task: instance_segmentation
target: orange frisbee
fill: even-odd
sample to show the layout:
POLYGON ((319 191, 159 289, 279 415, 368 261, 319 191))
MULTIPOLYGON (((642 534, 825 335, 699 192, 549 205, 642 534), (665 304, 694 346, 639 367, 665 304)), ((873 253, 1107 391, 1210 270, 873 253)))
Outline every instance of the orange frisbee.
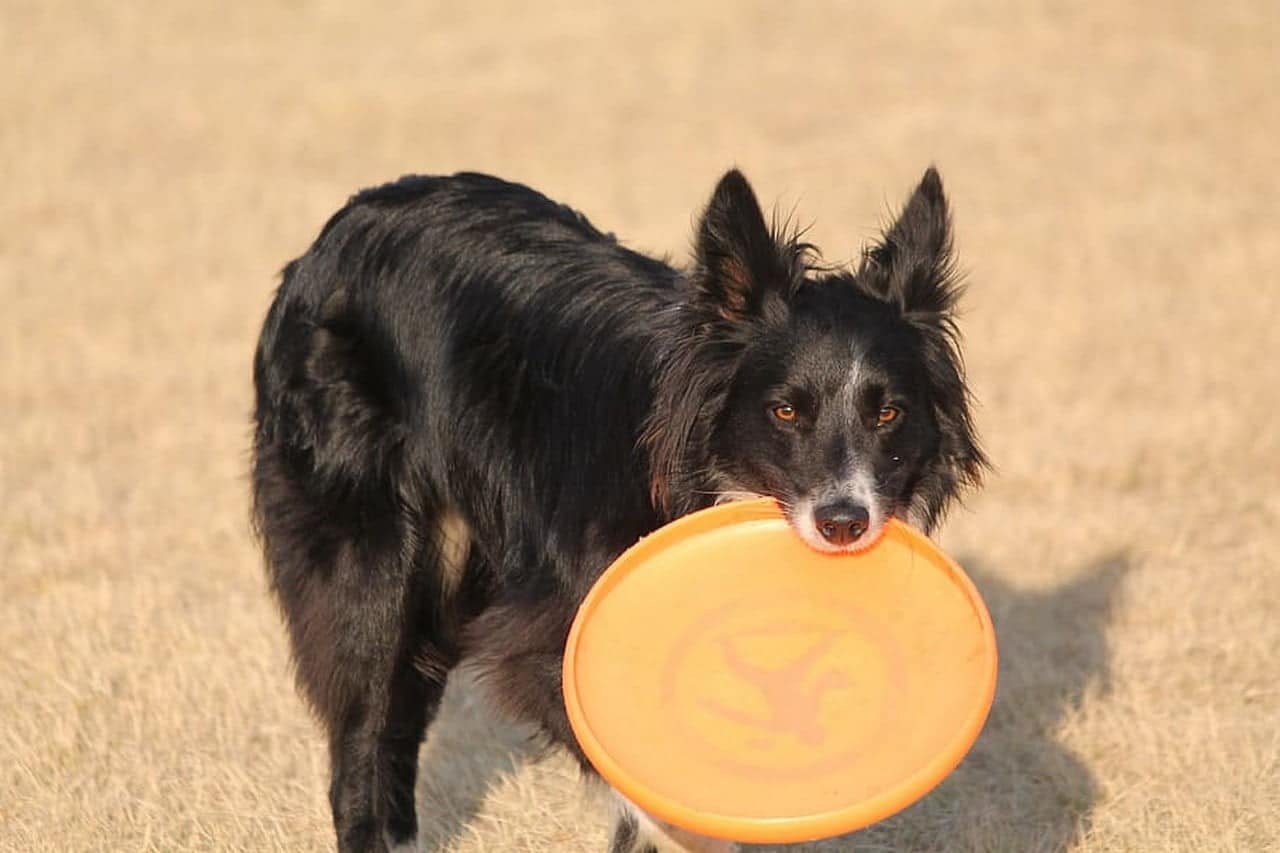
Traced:
POLYGON ((825 555, 810 548, 792 531, 772 499, 729 504, 691 514, 660 529, 630 548, 603 574, 582 604, 569 635, 564 662, 564 694, 573 731, 594 766, 621 794, 655 817, 698 834, 751 843, 787 843, 841 835, 890 816, 924 796, 956 767, 981 731, 995 693, 997 656, 994 632, 987 609, 966 574, 922 534, 897 521, 889 522, 879 542, 857 555, 825 555))

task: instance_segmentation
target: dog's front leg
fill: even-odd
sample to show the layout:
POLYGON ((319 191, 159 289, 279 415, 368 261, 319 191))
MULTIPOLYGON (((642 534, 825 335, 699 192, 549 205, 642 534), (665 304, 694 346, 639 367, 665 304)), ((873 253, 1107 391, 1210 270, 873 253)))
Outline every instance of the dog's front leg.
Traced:
POLYGON ((735 853, 740 850, 739 845, 733 842, 700 836, 657 819, 645 812, 615 791, 612 795, 614 803, 615 815, 609 853, 735 853))

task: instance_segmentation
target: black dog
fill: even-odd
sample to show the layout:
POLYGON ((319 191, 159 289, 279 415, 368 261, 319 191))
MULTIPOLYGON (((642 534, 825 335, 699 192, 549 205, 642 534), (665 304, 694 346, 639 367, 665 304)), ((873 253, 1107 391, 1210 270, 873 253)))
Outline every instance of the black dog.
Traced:
MULTIPOLYGON (((975 438, 951 312, 956 297, 948 213, 939 176, 930 168, 897 220, 852 272, 819 266, 814 248, 767 225, 746 178, 732 170, 721 179, 698 226, 693 267, 684 271, 626 249, 575 212, 523 186, 476 174, 409 178, 358 194, 329 221, 308 253, 288 265, 262 332, 255 360, 254 512, 274 590, 286 616, 300 686, 328 731, 332 768, 330 796, 339 845, 343 851, 395 849, 416 838, 414 791, 418 750, 450 672, 464 657, 475 666, 507 712, 534 723, 591 771, 568 725, 561 697, 561 655, 575 609, 603 568, 637 539, 677 516, 722 500, 758 495, 776 497, 798 535, 817 549, 834 552, 866 547, 890 515, 930 528, 962 487, 976 484, 986 462, 975 438)), ((624 808, 612 848, 629 851, 654 824, 624 808)))

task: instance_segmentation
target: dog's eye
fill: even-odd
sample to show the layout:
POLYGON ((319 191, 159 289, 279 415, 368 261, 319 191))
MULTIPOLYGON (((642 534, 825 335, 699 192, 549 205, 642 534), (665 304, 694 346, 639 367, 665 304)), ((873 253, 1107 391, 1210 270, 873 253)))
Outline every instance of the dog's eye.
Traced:
POLYGON ((877 427, 884 427, 897 421, 902 414, 901 410, 893 406, 885 406, 879 409, 877 420, 877 427))
POLYGON ((773 407, 771 411, 774 417, 781 421, 789 423, 795 421, 797 416, 796 409, 789 404, 780 404, 773 407))

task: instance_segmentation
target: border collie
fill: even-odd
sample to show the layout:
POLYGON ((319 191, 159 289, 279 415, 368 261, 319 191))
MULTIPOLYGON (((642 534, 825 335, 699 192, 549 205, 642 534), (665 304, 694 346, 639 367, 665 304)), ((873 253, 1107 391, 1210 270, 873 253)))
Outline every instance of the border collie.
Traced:
MULTIPOLYGON (((975 436, 953 314, 958 288, 952 260, 949 216, 940 178, 931 167, 883 236, 847 269, 821 263, 816 248, 766 220, 746 178, 734 169, 720 179, 696 228, 692 263, 684 270, 628 249, 573 210, 521 185, 479 174, 408 178, 357 194, 329 220, 308 252, 286 266, 256 349, 252 480, 255 527, 263 543, 270 584, 287 622, 298 683, 329 736, 332 814, 341 851, 401 850, 416 844, 415 781, 419 748, 451 671, 465 658, 508 714, 534 724, 594 774, 570 730, 561 696, 562 651, 578 605, 601 572, 634 541, 680 515, 726 500, 759 495, 776 498, 797 535, 820 552, 853 552, 873 542, 885 520, 898 515, 930 530, 960 491, 978 483, 986 462, 975 436)), ((622 804, 610 850, 628 853, 683 835, 622 804)))

